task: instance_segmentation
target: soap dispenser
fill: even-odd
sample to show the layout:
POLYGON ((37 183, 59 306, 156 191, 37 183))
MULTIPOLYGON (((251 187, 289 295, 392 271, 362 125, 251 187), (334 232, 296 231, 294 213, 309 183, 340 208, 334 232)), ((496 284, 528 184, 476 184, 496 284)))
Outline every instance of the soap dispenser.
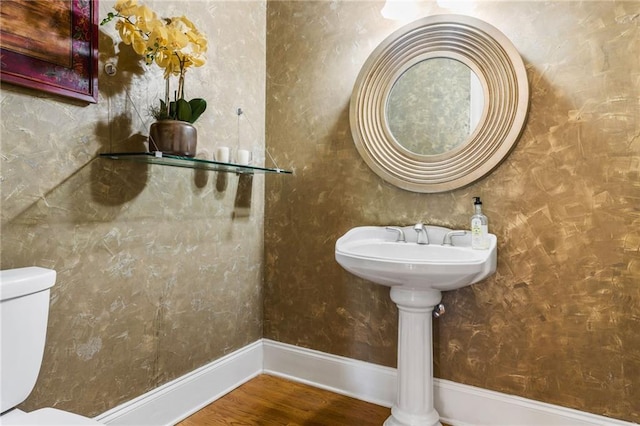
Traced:
POLYGON ((488 219, 482 212, 482 203, 479 197, 474 197, 474 213, 471 218, 471 244, 473 249, 489 249, 488 224, 488 219))

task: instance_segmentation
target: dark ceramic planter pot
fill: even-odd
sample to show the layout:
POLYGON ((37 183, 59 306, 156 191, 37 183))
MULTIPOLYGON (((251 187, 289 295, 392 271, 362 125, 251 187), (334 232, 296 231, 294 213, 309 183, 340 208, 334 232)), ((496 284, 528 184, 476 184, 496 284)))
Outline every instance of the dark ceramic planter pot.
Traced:
POLYGON ((197 134, 196 128, 189 123, 183 121, 169 120, 163 120, 153 123, 150 128, 149 147, 149 151, 161 151, 162 153, 181 156, 192 157, 196 156, 197 134))

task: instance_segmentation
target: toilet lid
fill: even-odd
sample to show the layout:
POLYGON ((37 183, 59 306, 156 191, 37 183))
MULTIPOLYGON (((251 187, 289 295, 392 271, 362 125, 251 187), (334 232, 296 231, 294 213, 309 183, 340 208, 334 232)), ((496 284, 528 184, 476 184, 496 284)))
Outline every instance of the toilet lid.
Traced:
POLYGON ((101 425, 101 423, 89 418, 52 408, 41 409, 15 416, 6 416, 9 418, 1 418, 0 423, 4 426, 25 426, 29 425, 38 426, 80 426, 101 425))

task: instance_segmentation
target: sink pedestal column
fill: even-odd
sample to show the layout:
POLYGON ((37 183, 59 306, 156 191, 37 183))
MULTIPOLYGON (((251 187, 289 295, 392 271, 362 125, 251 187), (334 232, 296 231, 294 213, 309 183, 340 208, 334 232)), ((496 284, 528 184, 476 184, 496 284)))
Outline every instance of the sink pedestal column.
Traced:
POLYGON ((399 313, 398 349, 397 374, 397 394, 396 401, 392 408, 390 417, 385 421, 384 426, 441 426, 438 412, 434 409, 432 350, 432 314, 434 307, 441 301, 441 292, 433 289, 419 290, 404 289, 400 287, 391 287, 391 299, 396 303, 399 313))

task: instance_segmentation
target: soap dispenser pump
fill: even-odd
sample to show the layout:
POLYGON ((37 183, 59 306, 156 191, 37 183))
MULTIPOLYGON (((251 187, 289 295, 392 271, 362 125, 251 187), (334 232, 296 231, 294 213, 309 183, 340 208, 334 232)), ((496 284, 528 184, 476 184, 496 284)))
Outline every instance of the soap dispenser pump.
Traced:
POLYGON ((482 212, 482 202, 480 197, 474 197, 474 213, 471 218, 471 244, 473 249, 489 249, 488 224, 488 219, 482 212))

